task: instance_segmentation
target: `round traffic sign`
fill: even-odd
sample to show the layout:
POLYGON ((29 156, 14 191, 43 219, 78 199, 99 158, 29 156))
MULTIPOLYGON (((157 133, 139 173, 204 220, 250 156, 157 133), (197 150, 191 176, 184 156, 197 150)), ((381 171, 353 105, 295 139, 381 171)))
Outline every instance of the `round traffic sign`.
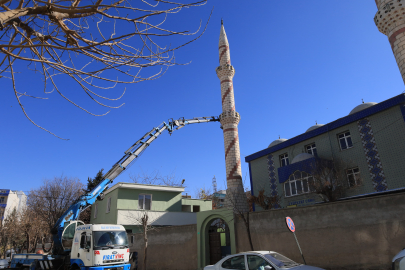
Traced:
POLYGON ((287 226, 291 232, 295 232, 295 226, 293 221, 290 217, 286 217, 286 222, 287 226))

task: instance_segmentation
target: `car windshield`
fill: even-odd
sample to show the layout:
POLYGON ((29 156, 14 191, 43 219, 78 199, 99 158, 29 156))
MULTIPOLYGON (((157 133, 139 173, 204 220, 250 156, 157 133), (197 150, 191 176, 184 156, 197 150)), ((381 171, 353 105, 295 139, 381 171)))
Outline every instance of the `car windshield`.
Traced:
POLYGON ((288 268, 293 267, 299 265, 299 264, 288 258, 278 253, 274 252, 264 255, 264 256, 278 267, 283 268, 288 268))
POLYGON ((128 248, 128 243, 127 236, 125 231, 94 231, 93 234, 94 244, 94 248, 102 247, 115 248, 128 248))

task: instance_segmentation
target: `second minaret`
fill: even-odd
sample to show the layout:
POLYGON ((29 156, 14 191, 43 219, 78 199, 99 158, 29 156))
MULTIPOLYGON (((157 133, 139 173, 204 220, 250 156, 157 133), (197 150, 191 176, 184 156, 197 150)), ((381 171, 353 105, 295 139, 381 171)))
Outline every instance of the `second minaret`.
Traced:
POLYGON ((225 152, 226 168, 227 190, 226 204, 235 210, 243 212, 248 212, 249 210, 243 187, 242 180, 241 164, 239 143, 238 130, 238 124, 241 116, 236 112, 233 87, 233 78, 235 71, 231 63, 229 45, 223 24, 221 21, 221 28, 219 42, 219 59, 220 65, 216 70, 217 75, 220 80, 221 87, 222 109, 222 113, 219 118, 223 129, 225 152))

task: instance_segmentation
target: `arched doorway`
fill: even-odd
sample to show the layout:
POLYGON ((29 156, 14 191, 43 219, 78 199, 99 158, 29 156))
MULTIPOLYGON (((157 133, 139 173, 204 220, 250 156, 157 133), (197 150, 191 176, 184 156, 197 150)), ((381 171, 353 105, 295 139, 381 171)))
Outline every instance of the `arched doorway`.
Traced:
POLYGON ((198 265, 197 269, 202 269, 206 266, 218 261, 224 256, 236 253, 234 220, 234 216, 231 210, 224 208, 225 209, 220 209, 198 212, 197 215, 197 229, 198 265))
POLYGON ((224 257, 231 254, 230 236, 230 232, 229 227, 225 221, 221 217, 213 220, 208 228, 208 234, 209 258, 209 264, 214 264, 224 257))

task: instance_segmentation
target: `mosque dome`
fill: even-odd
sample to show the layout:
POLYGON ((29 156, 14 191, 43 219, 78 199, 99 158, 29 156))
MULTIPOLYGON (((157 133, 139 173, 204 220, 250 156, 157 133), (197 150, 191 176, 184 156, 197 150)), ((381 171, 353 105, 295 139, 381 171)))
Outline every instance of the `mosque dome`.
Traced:
POLYGON ((353 109, 351 111, 349 114, 349 115, 353 114, 370 107, 378 103, 372 102, 366 102, 368 103, 363 103, 357 106, 353 109))
POLYGON ((315 125, 314 125, 307 129, 306 132, 308 132, 318 128, 322 126, 324 126, 324 124, 317 124, 315 125))
POLYGON ((287 139, 282 138, 280 139, 275 140, 267 147, 269 148, 279 144, 285 141, 287 141, 287 139))
POLYGON ((314 156, 308 153, 302 153, 300 154, 299 154, 296 156, 294 158, 291 163, 291 164, 295 163, 311 158, 315 157, 314 156))

